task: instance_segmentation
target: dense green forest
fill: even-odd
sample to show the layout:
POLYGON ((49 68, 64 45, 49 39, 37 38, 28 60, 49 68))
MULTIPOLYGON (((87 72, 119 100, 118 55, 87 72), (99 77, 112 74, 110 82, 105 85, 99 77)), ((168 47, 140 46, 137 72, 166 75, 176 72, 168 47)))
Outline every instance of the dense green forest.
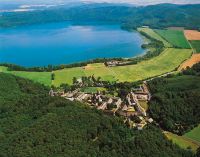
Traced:
POLYGON ((200 29, 200 21, 199 17, 200 9, 200 5, 184 5, 164 4, 142 7, 122 6, 114 5, 93 4, 89 5, 85 5, 77 7, 67 8, 68 7, 63 7, 52 9, 43 10, 28 12, 19 12, 1 13, 0 20, 0 27, 9 27, 27 24, 45 23, 49 22, 70 21, 75 24, 86 24, 92 22, 106 23, 121 24, 122 28, 130 30, 130 29, 134 29, 140 26, 146 25, 155 28, 164 28, 172 26, 175 27, 185 27, 195 29, 200 29))
POLYGON ((189 68, 181 74, 174 76, 170 76, 167 78, 158 78, 153 80, 148 83, 152 96, 149 109, 151 115, 154 119, 160 123, 161 127, 165 129, 181 135, 190 130, 196 126, 200 123, 200 82, 200 62, 191 68, 189 68))
POLYGON ((123 157, 121 156, 133 157, 195 157, 190 151, 183 150, 166 139, 165 137, 157 127, 150 125, 141 132, 127 128, 119 118, 111 117, 104 115, 103 113, 85 106, 86 105, 76 102, 70 102, 64 99, 57 97, 49 97, 48 94, 49 89, 43 86, 21 78, 7 74, 0 73, 0 155, 2 157, 23 157, 21 156, 38 157, 74 157, 123 157))

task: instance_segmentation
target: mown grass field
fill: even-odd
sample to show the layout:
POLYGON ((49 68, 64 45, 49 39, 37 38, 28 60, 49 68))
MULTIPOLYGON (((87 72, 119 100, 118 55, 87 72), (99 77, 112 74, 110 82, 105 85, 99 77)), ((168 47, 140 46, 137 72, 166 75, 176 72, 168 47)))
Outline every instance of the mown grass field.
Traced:
POLYGON ((101 77, 103 81, 104 80, 111 81, 116 81, 123 82, 127 81, 131 82, 146 79, 155 76, 172 71, 180 65, 183 61, 187 59, 191 56, 192 50, 188 49, 178 49, 171 48, 167 49, 158 56, 146 61, 143 61, 135 65, 122 66, 114 67, 107 67, 103 64, 102 63, 96 64, 91 64, 83 68, 82 67, 65 69, 56 71, 54 71, 55 75, 55 79, 52 83, 54 84, 52 85, 58 86, 63 83, 73 84, 72 83, 73 76, 74 77, 79 78, 82 76, 89 76, 93 75, 96 77, 101 77))
POLYGON ((172 47, 172 45, 164 39, 153 30, 149 28, 138 28, 139 33, 140 32, 143 32, 147 34, 153 38, 162 42, 163 42, 164 46, 168 48, 171 47, 172 47))
POLYGON ((188 42, 185 37, 184 32, 180 30, 155 30, 156 34, 157 33, 166 40, 173 45, 178 48, 184 48, 188 49, 191 48, 188 42))
POLYGON ((200 53, 200 40, 192 40, 194 41, 190 41, 191 45, 194 50, 195 53, 200 53))
POLYGON ((164 133, 169 140, 173 140, 171 141, 176 144, 182 148, 185 149, 191 148, 192 151, 196 152, 196 151, 200 146, 200 144, 188 138, 186 138, 183 136, 179 136, 175 134, 168 132, 166 132, 164 133))
POLYGON ((9 73, 10 73, 17 76, 29 79, 35 82, 37 82, 43 84, 47 86, 51 86, 51 73, 49 72, 33 72, 17 71, 7 71, 7 68, 2 66, 0 66, 0 72, 9 73))
POLYGON ((191 139, 200 143, 200 125, 198 125, 198 126, 189 132, 184 135, 184 137, 190 138, 191 139))

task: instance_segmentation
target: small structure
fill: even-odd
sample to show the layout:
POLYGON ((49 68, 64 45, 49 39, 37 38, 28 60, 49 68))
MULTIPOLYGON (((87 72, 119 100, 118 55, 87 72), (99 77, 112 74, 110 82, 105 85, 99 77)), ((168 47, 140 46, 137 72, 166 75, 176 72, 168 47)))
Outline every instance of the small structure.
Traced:
POLYGON ((49 92, 49 95, 53 97, 54 96, 54 92, 52 88, 51 89, 49 92))
POLYGON ((151 119, 150 117, 148 120, 149 123, 152 123, 153 121, 152 117, 151 119))
POLYGON ((113 102, 113 99, 111 98, 110 97, 107 103, 110 104, 113 102))
POLYGON ((149 28, 149 26, 142 26, 142 28, 149 28))
POLYGON ((105 62, 104 64, 109 67, 113 67, 119 65, 120 63, 120 61, 113 60, 111 61, 105 62))
POLYGON ((103 104, 96 108, 100 110, 105 110, 107 107, 107 103, 105 101, 103 104))

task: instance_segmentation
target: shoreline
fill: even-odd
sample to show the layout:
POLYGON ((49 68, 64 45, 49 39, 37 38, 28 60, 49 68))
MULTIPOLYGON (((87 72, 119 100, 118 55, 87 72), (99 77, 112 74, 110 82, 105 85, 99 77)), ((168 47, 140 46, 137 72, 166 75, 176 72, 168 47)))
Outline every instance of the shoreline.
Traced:
MULTIPOLYGON (((43 66, 26 66, 13 63, 5 62, 0 63, 0 66, 5 66, 9 68, 10 67, 17 67, 24 70, 21 71, 30 71, 27 69, 31 69, 42 68, 47 69, 48 67, 52 67, 60 69, 75 67, 82 67, 87 65, 88 64, 99 63, 103 63, 107 61, 117 60, 118 61, 128 61, 128 60, 137 58, 142 57, 147 54, 147 53, 149 49, 142 48, 143 43, 144 44, 148 44, 149 42, 144 41, 146 40, 150 40, 143 36, 137 29, 129 30, 125 30, 120 27, 120 25, 119 24, 119 29, 123 31, 126 31, 132 33, 133 31, 137 33, 141 38, 142 42, 140 46, 143 50, 144 51, 140 53, 142 54, 138 54, 131 56, 133 57, 111 57, 105 58, 107 57, 101 58, 89 59, 89 60, 77 62, 72 63, 60 64, 55 65, 51 64, 43 66), (62 67, 63 68, 58 68, 58 67, 62 67)), ((69 24, 69 21, 65 21, 68 22, 69 24)), ((91 24, 90 22, 89 24, 91 24)), ((13 71, 15 71, 14 69, 13 71)))

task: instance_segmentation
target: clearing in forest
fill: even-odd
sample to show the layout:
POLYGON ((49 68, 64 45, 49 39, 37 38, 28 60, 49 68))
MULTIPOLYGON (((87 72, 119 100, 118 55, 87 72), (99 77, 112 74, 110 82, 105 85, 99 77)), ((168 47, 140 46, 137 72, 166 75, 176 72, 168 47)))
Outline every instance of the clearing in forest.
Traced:
POLYGON ((185 134, 184 133, 184 137, 186 137, 198 142, 199 142, 200 145, 200 125, 199 125, 192 130, 185 134))
POLYGON ((191 148, 192 150, 192 151, 196 152, 196 150, 200 147, 200 143, 197 142, 192 140, 192 139, 182 136, 179 136, 170 132, 164 132, 165 136, 170 140, 172 140, 172 142, 180 146, 181 148, 186 149, 191 148))

